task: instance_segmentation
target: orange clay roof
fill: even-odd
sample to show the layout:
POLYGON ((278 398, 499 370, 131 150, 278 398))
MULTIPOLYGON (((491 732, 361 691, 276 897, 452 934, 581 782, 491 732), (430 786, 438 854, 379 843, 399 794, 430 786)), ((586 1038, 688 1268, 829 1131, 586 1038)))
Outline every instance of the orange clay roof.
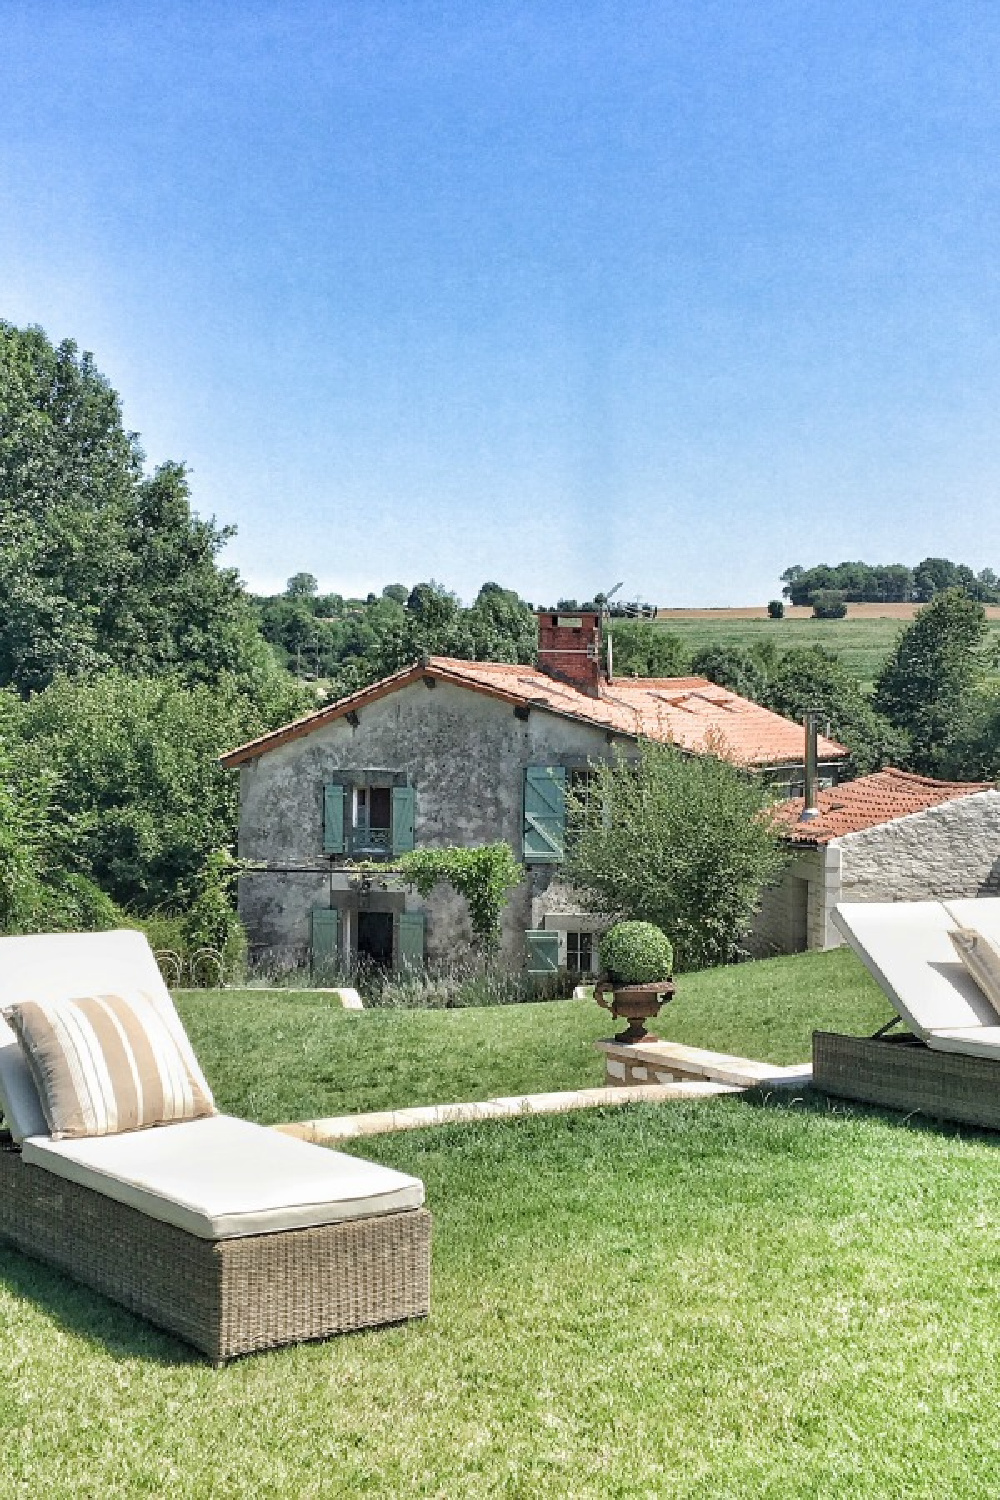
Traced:
MULTIPOLYGON (((422 678, 447 682, 509 702, 591 724, 625 737, 668 741, 691 752, 714 751, 737 763, 749 766, 801 764, 805 755, 803 727, 702 678, 620 679, 603 683, 600 697, 593 697, 532 667, 431 657, 363 690, 224 754, 220 762, 230 768, 292 741, 422 678)), ((846 758, 846 748, 821 736, 818 743, 819 758, 825 761, 846 758)))
POLYGON ((817 799, 820 816, 806 823, 798 822, 804 804, 802 798, 790 799, 775 809, 775 816, 783 836, 794 843, 813 846, 827 843, 843 835, 858 832, 927 810, 948 801, 995 788, 992 783, 963 783, 945 782, 890 768, 819 792, 817 799))

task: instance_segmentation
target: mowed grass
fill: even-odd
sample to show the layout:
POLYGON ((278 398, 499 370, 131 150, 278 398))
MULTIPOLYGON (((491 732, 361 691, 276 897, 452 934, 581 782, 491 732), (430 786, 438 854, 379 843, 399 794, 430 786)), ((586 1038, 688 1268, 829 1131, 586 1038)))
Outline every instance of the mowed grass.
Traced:
MULTIPOLYGON (((804 1091, 524 1118, 373 1138, 358 1153, 422 1177, 434 1216, 433 1307, 428 1321, 256 1356, 215 1372, 177 1342, 49 1270, 0 1247, 0 1312, 6 1378, 0 1384, 0 1495, 16 1500, 167 1496, 174 1500, 258 1497, 634 1497, 968 1497, 1000 1493, 1000 1157, 996 1137, 835 1104, 804 1091)), ((608 1017, 589 1001, 479 1011, 336 1013, 314 996, 251 993, 178 997, 222 1106, 262 1118, 554 1087, 593 1066, 591 1037, 608 1032, 608 1017)), ((887 1007, 852 955, 837 951, 685 977, 660 1030, 685 1040, 785 1061, 805 1056, 814 1024, 871 1030, 887 1007)))
MULTIPOLYGON (((374 1110, 595 1086, 603 1082, 603 1059, 591 1044, 620 1028, 593 1001, 567 1001, 461 1010, 346 1012, 315 991, 181 991, 177 1003, 222 1108, 268 1124, 374 1110)), ((663 1011, 654 1028, 661 1037, 780 1063, 808 1060, 813 1026, 869 1034, 890 1015, 885 998, 851 951, 843 949, 747 964, 679 977, 677 996, 663 1011)))
POLYGON ((629 1497, 980 1497, 1000 1491, 1000 1157, 994 1140, 805 1100, 725 1099, 450 1128, 370 1141, 364 1154, 422 1176, 435 1217, 432 1316, 425 1322, 246 1359, 217 1373, 126 1313, 11 1252, 0 1251, 0 1311, 6 1376, 0 1388, 0 1491, 11 1500, 146 1496, 195 1497, 629 1497))
MULTIPOLYGON (((711 646, 722 645, 750 648, 760 642, 771 642, 778 651, 819 645, 835 653, 863 685, 871 686, 896 642, 903 625, 897 620, 880 618, 831 620, 801 619, 742 619, 725 620, 693 618, 689 620, 670 618, 656 623, 655 628, 678 636, 691 654, 711 646)), ((989 640, 995 646, 1000 642, 1000 621, 989 621, 989 640)))

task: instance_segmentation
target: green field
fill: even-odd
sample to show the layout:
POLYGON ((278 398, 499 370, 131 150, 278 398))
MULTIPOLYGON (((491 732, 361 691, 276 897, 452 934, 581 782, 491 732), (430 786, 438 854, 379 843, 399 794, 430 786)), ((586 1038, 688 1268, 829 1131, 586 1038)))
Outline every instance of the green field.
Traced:
MULTIPOLYGON (((725 620, 694 618, 687 620, 673 618, 656 622, 655 628, 677 636, 691 655, 715 644, 748 648, 759 642, 770 642, 780 651, 801 647, 822 646, 839 656, 849 670, 866 686, 873 683, 886 657, 893 647, 903 626, 900 621, 892 619, 848 619, 827 621, 814 619, 741 619, 725 620)), ((1000 621, 989 621, 990 640, 994 647, 1000 646, 1000 621)))

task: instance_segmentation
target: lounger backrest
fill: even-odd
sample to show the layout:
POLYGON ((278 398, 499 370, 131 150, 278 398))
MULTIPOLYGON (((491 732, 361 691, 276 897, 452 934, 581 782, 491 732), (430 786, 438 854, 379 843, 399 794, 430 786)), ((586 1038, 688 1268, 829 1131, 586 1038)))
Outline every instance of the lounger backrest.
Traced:
POLYGON ((924 1039, 933 1031, 1000 1024, 1000 1018, 963 966, 947 934, 960 924, 941 902, 899 902, 895 903, 845 903, 834 908, 833 922, 884 990, 901 1017, 917 1035, 924 1039))
POLYGON ((1000 899, 993 897, 967 898, 945 901, 941 903, 955 920, 956 925, 973 928, 996 945, 1000 947, 1000 899))
MULTIPOLYGON (((111 932, 75 934, 42 934, 0 937, 0 1008, 23 1000, 50 1001, 104 993, 143 991, 184 1050, 186 1059, 203 1090, 209 1090, 144 933, 119 929, 111 932)), ((0 1046, 13 1046, 14 1036, 0 1017, 0 1046)), ((21 1127, 20 1119, 9 1121, 17 1139, 36 1130, 21 1127)), ((23 1099, 28 1070, 20 1066, 17 1086, 23 1099)), ((25 1113, 40 1118, 40 1106, 25 1113)), ((38 1099, 29 1083, 32 1098, 38 1099)), ((10 1054, 16 1064, 19 1060, 15 1054, 10 1054)))
POLYGON ((157 1009, 176 1017, 176 1011, 145 935, 139 931, 121 930, 97 933, 41 934, 0 937, 0 1007, 24 1000, 45 1001, 113 991, 122 987, 143 989, 157 1009))

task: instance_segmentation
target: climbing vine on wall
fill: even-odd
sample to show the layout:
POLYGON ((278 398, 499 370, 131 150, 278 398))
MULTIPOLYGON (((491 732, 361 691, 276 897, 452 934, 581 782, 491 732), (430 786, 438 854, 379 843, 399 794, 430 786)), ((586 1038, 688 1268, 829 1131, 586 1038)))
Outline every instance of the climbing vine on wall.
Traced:
POLYGON ((394 864, 406 880, 414 885, 420 896, 426 898, 438 883, 446 882, 467 901, 475 940, 485 953, 493 955, 499 947, 501 914, 508 898, 508 891, 522 880, 524 872, 508 844, 499 842, 472 848, 453 847, 415 850, 400 857, 394 864))

